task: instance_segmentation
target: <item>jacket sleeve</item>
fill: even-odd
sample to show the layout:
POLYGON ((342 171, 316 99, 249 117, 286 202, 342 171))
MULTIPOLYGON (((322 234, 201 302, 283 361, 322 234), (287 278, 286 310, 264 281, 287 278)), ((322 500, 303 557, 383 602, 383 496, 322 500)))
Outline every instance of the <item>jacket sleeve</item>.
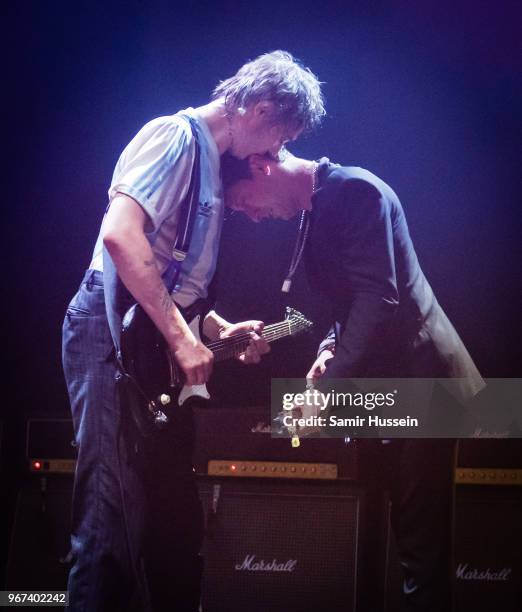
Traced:
POLYGON ((335 326, 332 326, 320 344, 317 351, 317 358, 325 350, 335 346, 336 344, 335 326))
POLYGON ((342 333, 334 357, 329 363, 323 378, 337 378, 364 377, 372 358, 392 322, 398 303, 398 296, 394 258, 391 203, 370 183, 357 179, 350 179, 338 190, 338 223, 336 227, 339 234, 335 243, 338 249, 337 276, 334 280, 344 297, 342 305, 334 305, 338 311, 343 310, 340 320, 342 333))

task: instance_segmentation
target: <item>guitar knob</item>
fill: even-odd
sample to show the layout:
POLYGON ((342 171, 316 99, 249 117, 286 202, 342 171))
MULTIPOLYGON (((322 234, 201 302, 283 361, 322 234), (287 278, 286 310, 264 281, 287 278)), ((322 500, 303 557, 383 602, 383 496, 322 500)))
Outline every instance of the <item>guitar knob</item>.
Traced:
POLYGON ((165 406, 166 405, 167 405, 171 402, 171 398, 170 395, 166 394, 161 394, 159 398, 160 403, 165 406))
POLYGON ((161 411, 159 410, 155 413, 154 422, 155 426, 159 429, 162 429, 169 421, 168 417, 161 411))

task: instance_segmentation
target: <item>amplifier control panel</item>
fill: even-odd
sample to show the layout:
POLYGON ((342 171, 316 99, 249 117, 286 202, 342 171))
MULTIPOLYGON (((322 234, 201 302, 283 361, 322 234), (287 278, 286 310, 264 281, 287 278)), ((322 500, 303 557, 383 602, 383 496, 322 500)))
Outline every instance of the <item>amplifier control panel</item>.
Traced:
POLYGON ((465 468, 457 467, 455 475, 455 483, 460 484, 485 485, 505 485, 518 486, 522 485, 522 469, 472 468, 465 468))
POLYGON ((321 479, 337 479, 338 474, 337 464, 290 462, 262 461, 230 460, 210 460, 208 463, 208 474, 215 476, 265 478, 321 479))
POLYGON ((29 461, 29 468, 30 472, 36 473, 59 474, 74 474, 75 470, 76 462, 74 459, 39 458, 38 458, 31 458, 29 461))

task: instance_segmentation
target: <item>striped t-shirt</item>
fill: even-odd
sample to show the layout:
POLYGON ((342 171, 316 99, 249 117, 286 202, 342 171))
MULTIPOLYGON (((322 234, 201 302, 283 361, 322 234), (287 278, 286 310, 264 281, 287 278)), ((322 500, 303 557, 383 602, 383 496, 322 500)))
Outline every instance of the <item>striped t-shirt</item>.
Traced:
MULTIPOLYGON (((194 109, 190 108, 171 116, 157 118, 146 124, 124 149, 116 165, 109 191, 109 204, 118 192, 131 196, 149 216, 146 231, 161 274, 165 271, 171 260, 171 254, 176 236, 180 205, 187 194, 195 151, 193 135, 188 120, 183 115, 194 118, 200 146, 200 163, 201 179, 199 209, 195 219, 189 253, 183 264, 181 274, 173 296, 178 304, 185 308, 200 297, 207 298, 207 289, 215 270, 223 218, 224 207, 220 175, 220 158, 217 146, 205 122, 198 117, 194 109)), ((103 270, 103 222, 90 265, 90 269, 103 270)))

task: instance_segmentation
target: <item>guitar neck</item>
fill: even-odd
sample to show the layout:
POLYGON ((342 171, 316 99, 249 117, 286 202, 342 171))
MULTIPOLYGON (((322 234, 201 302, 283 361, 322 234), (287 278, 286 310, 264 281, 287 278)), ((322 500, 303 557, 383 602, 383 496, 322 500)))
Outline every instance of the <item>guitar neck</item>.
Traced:
MULTIPOLYGON (((217 362, 232 358, 242 353, 247 347, 251 339, 250 333, 244 333, 220 340, 212 342, 206 345, 214 354, 214 358, 217 362)), ((270 343, 282 338, 296 333, 305 327, 297 323, 287 320, 264 327, 262 334, 264 339, 270 343)))

